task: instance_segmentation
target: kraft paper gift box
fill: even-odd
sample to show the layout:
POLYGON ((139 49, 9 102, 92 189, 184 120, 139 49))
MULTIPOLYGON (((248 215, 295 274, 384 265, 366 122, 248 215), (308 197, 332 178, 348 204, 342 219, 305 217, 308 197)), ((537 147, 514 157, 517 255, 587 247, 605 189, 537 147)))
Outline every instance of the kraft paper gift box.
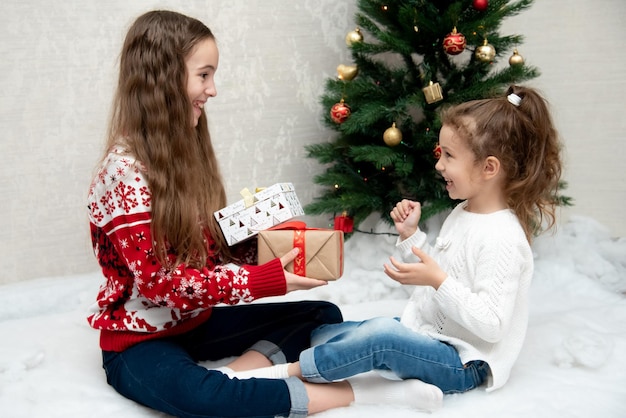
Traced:
POLYGON ((343 232, 338 230, 307 228, 303 222, 288 222, 270 230, 258 232, 258 263, 262 264, 275 258, 280 257, 295 247, 299 247, 300 251, 295 260, 286 266, 286 270, 302 276, 329 281, 339 279, 343 273, 343 245, 344 239, 343 232))
POLYGON ((214 213, 229 247, 254 236, 260 231, 270 228, 298 216, 304 215, 304 211, 297 197, 292 183, 278 183, 260 190, 253 194, 246 189, 241 192, 244 198, 214 213))

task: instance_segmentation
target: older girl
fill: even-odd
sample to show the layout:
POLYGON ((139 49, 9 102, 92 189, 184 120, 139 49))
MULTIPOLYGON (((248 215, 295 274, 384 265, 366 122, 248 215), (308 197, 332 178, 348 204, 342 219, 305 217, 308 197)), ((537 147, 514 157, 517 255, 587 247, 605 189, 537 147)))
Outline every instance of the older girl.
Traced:
POLYGON ((100 345, 108 383, 124 396, 162 412, 181 417, 246 416, 262 417, 307 415, 307 411, 349 404, 349 398, 335 398, 309 406, 308 388, 299 379, 246 381, 231 380, 221 373, 198 365, 198 361, 237 357, 229 366, 237 370, 296 360, 299 353, 310 345, 310 331, 322 324, 341 322, 339 308, 327 302, 301 302, 278 304, 246 304, 228 307, 214 307, 219 304, 233 305, 294 290, 314 288, 325 283, 286 272, 283 267, 295 258, 295 252, 256 267, 254 253, 244 247, 231 252, 211 214, 226 204, 225 192, 212 145, 203 108, 207 100, 217 95, 213 77, 218 67, 218 49, 212 32, 199 21, 172 11, 152 11, 141 16, 132 24, 122 48, 119 78, 105 153, 89 190, 88 205, 93 248, 102 270, 104 282, 88 317, 89 324, 100 332, 100 345), (234 260, 244 261, 242 266, 229 263, 234 260))

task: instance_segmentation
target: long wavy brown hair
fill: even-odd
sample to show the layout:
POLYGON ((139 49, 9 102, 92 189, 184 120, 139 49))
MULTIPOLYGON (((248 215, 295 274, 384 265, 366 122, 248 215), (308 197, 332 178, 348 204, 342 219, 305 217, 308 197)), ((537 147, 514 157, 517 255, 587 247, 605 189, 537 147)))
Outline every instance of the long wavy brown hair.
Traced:
POLYGON ((560 154, 561 147, 557 131, 554 126, 546 101, 537 91, 529 87, 511 86, 502 97, 467 102, 445 109, 442 113, 442 123, 451 126, 467 141, 476 158, 477 163, 490 156, 498 158, 505 173, 504 192, 508 205, 517 215, 529 241, 544 228, 549 229, 555 225, 558 187, 562 171, 562 164, 560 154), (507 99, 512 94, 517 95, 521 100, 517 107, 507 99))
POLYGON ((213 214, 227 203, 222 179, 211 141, 206 116, 203 111, 196 127, 191 125, 192 104, 187 96, 187 74, 185 61, 200 41, 215 38, 210 29, 196 19, 172 11, 151 11, 139 17, 129 29, 121 52, 118 84, 113 104, 107 144, 107 150, 119 143, 145 167, 145 174, 152 193, 152 221, 151 226, 156 255, 163 264, 173 268, 167 254, 174 255, 176 265, 183 263, 197 267, 205 266, 208 255, 206 233, 215 241, 215 252, 225 258, 229 258, 230 252, 213 214))

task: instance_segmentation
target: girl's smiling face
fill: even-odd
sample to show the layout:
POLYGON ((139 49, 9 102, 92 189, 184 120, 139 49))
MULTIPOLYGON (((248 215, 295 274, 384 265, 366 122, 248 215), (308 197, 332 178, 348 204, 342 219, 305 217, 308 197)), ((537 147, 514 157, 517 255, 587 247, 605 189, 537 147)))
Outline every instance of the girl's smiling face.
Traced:
POLYGON ((208 38, 199 42, 185 61, 187 73, 187 94, 192 105, 193 111, 193 126, 197 126, 200 117, 203 111, 204 105, 209 97, 215 97, 217 93, 214 82, 214 75, 218 68, 219 54, 215 40, 208 38))
POLYGON ((475 154, 468 145, 467 140, 460 135, 457 131, 448 125, 444 125, 440 132, 439 142, 441 149, 441 156, 435 166, 446 182, 446 188, 451 198, 466 201, 465 210, 476 213, 488 213, 507 208, 507 203, 503 189, 504 174, 499 160, 494 156, 488 156, 484 159, 478 160, 475 154))
POLYGON ((439 139, 439 144, 441 148, 441 156, 435 166, 436 170, 440 173, 446 182, 446 189, 452 199, 469 200, 476 196, 480 190, 480 165, 476 163, 474 154, 470 149, 464 139, 459 136, 457 132, 448 125, 444 125, 441 129, 439 139))

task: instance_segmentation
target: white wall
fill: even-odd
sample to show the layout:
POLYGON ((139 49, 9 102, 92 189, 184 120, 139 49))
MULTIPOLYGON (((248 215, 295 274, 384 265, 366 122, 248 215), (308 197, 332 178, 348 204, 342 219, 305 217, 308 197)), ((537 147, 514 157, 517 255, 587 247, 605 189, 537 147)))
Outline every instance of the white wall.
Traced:
MULTIPOLYGON (((198 17, 215 31, 222 55, 217 75, 218 95, 207 107, 215 147, 220 156, 230 201, 237 200, 239 189, 292 180, 304 205, 316 194, 311 175, 321 169, 315 161, 304 158, 304 145, 326 140, 332 134, 321 124, 322 107, 318 104, 327 77, 334 77, 337 64, 351 62, 343 37, 353 28, 354 0, 237 0, 185 1, 67 0, 59 3, 41 0, 4 0, 0 6, 0 229, 0 283, 47 276, 58 276, 92 271, 97 268, 90 248, 85 202, 91 172, 101 150, 116 73, 116 61, 126 28, 138 14, 153 8, 170 8, 198 17)), ((622 0, 537 0, 535 7, 505 23, 503 30, 525 34, 527 42, 518 49, 528 62, 539 67, 544 75, 534 82, 550 99, 567 148, 568 195, 575 197, 576 205, 569 213, 591 216, 610 227, 615 236, 626 236, 626 219, 621 207, 626 195, 623 170, 624 151, 625 57, 619 50, 626 6, 622 0)))
POLYGON ((564 211, 564 218, 573 215, 582 215, 594 218, 608 227, 614 236, 626 237, 626 175, 624 171, 626 155, 626 55, 623 50, 622 30, 626 21, 626 0, 536 0, 535 5, 525 12, 506 21, 502 29, 508 33, 519 33, 525 35, 525 43, 518 49, 528 63, 538 67, 543 74, 531 83, 541 89, 550 101, 557 126, 565 144, 566 179, 569 188, 563 193, 574 198, 574 206, 564 211))

